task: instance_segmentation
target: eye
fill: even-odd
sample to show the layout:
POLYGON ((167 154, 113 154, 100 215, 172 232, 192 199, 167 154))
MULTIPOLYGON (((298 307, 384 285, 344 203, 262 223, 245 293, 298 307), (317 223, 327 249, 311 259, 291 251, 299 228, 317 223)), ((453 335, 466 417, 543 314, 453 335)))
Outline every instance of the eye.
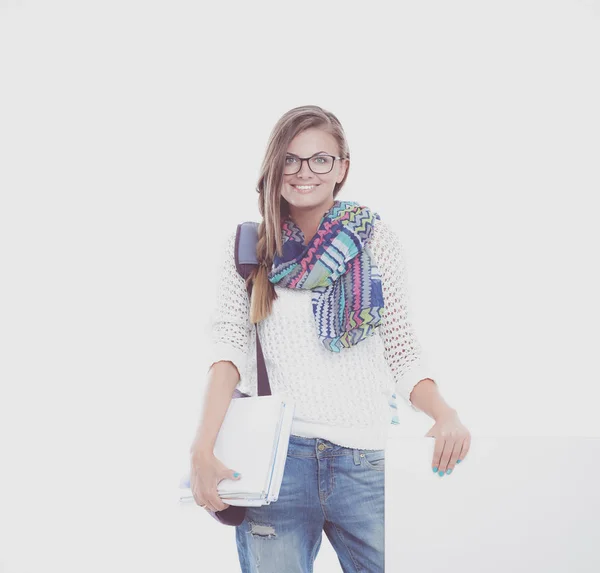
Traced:
POLYGON ((285 163, 289 165, 293 164, 297 162, 297 158, 290 156, 286 156, 285 163))

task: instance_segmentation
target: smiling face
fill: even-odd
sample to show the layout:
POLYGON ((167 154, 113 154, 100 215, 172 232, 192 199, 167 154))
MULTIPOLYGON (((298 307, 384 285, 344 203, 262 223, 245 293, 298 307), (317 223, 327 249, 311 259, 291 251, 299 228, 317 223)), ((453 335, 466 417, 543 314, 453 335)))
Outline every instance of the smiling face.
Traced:
MULTIPOLYGON (((347 169, 348 160, 335 160, 332 171, 325 174, 317 174, 312 172, 307 162, 303 161, 300 171, 291 175, 284 175, 284 179, 281 192, 282 197, 289 203, 292 216, 295 210, 316 210, 320 213, 328 210, 334 203, 333 193, 335 185, 343 180, 347 169)), ((308 128, 296 136, 290 143, 286 153, 305 158, 321 153, 339 157, 339 148, 335 137, 323 129, 315 128, 308 128)))

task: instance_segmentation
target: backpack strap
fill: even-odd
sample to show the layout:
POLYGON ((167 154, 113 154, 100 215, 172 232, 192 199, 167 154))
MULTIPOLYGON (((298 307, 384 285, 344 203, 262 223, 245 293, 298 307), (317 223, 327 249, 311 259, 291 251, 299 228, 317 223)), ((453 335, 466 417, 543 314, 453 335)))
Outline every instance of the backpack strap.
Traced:
MULTIPOLYGON (((246 280, 252 271, 258 264, 256 253, 256 246, 258 239, 258 231, 259 223, 251 221, 246 221, 238 225, 236 233, 235 244, 235 262, 238 273, 246 280)), ((258 325, 255 323, 256 339, 257 365, 257 384, 258 396, 271 395, 271 391, 263 353, 259 338, 258 329, 258 325)), ((251 300, 252 286, 252 281, 247 286, 249 300, 251 300)))
MULTIPOLYGON (((235 258, 236 268, 239 274, 246 280, 252 271, 258 264, 256 253, 256 246, 258 239, 258 229, 259 223, 251 221, 247 221, 239 224, 236 231, 235 248, 235 258)), ((247 287, 249 295, 251 295, 252 284, 247 287)))

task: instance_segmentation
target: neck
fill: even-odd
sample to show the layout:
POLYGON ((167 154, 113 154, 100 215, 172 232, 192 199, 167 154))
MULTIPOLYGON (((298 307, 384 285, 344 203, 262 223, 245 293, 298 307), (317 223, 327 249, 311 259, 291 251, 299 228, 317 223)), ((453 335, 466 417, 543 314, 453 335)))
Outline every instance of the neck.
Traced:
POLYGON ((291 204, 289 207, 289 212, 291 218, 297 226, 301 229, 304 236, 304 244, 306 245, 313 238, 317 231, 319 224, 324 216, 331 208, 334 204, 334 200, 332 200, 327 203, 320 204, 312 208, 297 208, 291 204))

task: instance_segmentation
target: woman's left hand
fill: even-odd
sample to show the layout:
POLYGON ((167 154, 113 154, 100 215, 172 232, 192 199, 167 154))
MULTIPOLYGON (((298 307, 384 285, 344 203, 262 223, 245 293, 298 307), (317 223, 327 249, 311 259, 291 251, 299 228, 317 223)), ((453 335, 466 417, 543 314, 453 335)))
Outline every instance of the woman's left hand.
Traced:
POLYGON ((471 436, 469 431, 460 421, 457 412, 451 409, 448 413, 441 416, 425 436, 426 437, 435 437, 435 443, 432 468, 434 472, 439 473, 440 477, 446 473, 450 474, 454 470, 455 464, 463 461, 470 450, 471 436))

